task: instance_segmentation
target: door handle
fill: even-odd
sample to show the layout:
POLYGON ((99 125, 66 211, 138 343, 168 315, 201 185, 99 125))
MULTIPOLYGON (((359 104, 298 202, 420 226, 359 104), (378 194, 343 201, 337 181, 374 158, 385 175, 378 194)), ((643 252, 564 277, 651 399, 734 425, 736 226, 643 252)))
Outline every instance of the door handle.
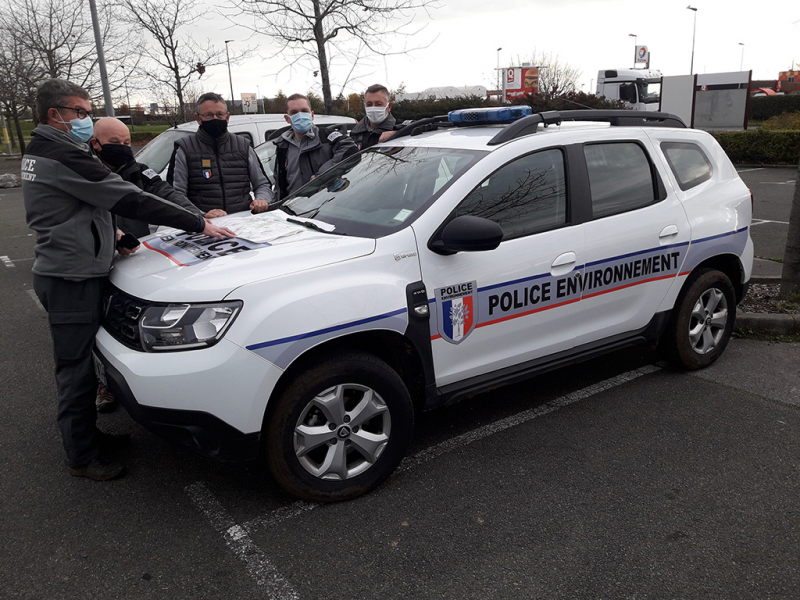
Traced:
POLYGON ((554 276, 559 276, 567 273, 571 271, 576 262, 577 257, 575 252, 567 252, 558 256, 551 264, 551 274, 554 276))
POLYGON ((663 228, 659 236, 660 239, 677 236, 678 232, 678 227, 673 224, 667 226, 663 228))
POLYGON ((576 263, 576 254, 573 252, 568 252, 558 256, 553 262, 551 266, 552 268, 559 267, 576 263))

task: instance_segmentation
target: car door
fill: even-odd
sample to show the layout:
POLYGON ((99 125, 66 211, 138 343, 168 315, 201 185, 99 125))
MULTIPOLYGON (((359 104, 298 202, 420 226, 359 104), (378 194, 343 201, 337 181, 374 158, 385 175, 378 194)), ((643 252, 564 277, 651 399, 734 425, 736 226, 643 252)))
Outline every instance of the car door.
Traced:
POLYGON ((673 192, 661 162, 655 158, 651 142, 642 132, 629 130, 608 132, 603 139, 582 145, 588 183, 576 201, 588 206, 589 220, 584 224, 585 238, 585 270, 582 283, 581 316, 575 341, 578 346, 643 329, 650 323, 678 275, 686 253, 691 235, 688 219, 680 201, 673 192))
POLYGON ((469 174, 456 183, 437 204, 451 202, 446 212, 433 219, 427 218, 414 223, 423 278, 429 297, 432 349, 437 385, 443 386, 494 372, 571 348, 573 344, 573 322, 580 293, 577 271, 583 251, 582 227, 571 225, 565 149, 556 147, 533 151, 520 156, 519 144, 533 146, 531 140, 522 140, 479 162, 483 175, 469 174), (446 254, 432 250, 429 241, 437 237, 445 224, 466 214, 498 222, 504 230, 504 239, 495 250, 446 254))

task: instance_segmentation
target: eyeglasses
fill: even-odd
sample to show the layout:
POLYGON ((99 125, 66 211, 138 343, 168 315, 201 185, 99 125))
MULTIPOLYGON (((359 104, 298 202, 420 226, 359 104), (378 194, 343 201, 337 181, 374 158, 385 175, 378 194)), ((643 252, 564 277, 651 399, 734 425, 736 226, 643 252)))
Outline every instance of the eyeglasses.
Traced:
POLYGON ((88 116, 93 119, 94 115, 93 111, 87 111, 79 107, 58 106, 55 108, 70 110, 74 111, 77 115, 79 119, 83 119, 88 116))
POLYGON ((212 113, 210 112, 197 115, 203 120, 219 119, 221 120, 226 118, 228 113, 222 112, 212 113))

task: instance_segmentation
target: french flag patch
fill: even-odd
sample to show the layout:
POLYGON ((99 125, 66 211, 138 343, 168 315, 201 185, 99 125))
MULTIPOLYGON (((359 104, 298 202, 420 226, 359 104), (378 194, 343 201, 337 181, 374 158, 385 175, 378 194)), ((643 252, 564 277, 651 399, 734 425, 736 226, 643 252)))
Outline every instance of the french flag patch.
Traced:
POLYGON ((477 321, 476 306, 477 287, 476 282, 472 281, 443 287, 435 290, 437 305, 437 319, 438 331, 442 338, 451 343, 458 344, 464 341, 474 329, 477 321))

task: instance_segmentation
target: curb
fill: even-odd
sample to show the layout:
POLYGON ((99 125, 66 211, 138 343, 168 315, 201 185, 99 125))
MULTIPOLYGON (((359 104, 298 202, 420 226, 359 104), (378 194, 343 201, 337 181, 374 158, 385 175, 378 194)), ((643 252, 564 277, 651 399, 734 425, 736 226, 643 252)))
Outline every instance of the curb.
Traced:
POLYGON ((800 314, 786 314, 780 313, 776 314, 766 313, 737 313, 734 326, 736 330, 744 329, 760 333, 765 333, 781 335, 790 335, 800 333, 800 314))

